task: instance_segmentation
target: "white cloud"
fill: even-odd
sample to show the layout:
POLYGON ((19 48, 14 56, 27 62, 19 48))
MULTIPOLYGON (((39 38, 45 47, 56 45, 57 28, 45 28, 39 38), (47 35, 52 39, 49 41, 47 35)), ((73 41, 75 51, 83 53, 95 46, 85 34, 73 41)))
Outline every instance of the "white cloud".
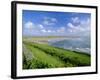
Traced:
POLYGON ((40 24, 37 26, 41 29, 43 29, 45 27, 41 24, 40 24))
POLYGON ((86 27, 84 27, 81 25, 76 26, 71 23, 69 24, 71 25, 68 25, 71 32, 77 32, 86 31, 86 27))
POLYGON ((90 25, 91 23, 90 19, 89 18, 86 20, 84 20, 80 22, 81 24, 82 25, 87 24, 85 25, 90 25))
POLYGON ((46 32, 50 32, 49 33, 53 31, 49 30, 46 32))
POLYGON ((79 23, 80 22, 79 17, 72 17, 73 24, 74 23, 79 23))
POLYGON ((37 35, 88 35, 90 33, 90 29, 91 23, 89 22, 91 22, 89 18, 84 20, 83 20, 78 17, 74 17, 70 19, 73 21, 67 23, 67 25, 66 26, 58 27, 53 27, 55 23, 56 24, 57 21, 56 18, 46 18, 44 19, 42 24, 36 24, 30 21, 29 21, 24 24, 24 29, 25 27, 26 32, 30 33, 34 35, 36 34, 37 35), (50 27, 46 27, 49 26, 50 25, 50 27))
POLYGON ((23 34, 27 35, 25 34, 30 35, 50 35, 56 33, 56 31, 51 28, 53 27, 48 28, 46 27, 42 24, 36 24, 30 21, 29 21, 25 23, 23 27, 23 34))
POLYGON ((27 29, 31 29, 35 26, 34 25, 31 21, 27 21, 29 22, 25 23, 24 27, 27 29))
POLYGON ((48 32, 44 29, 40 30, 45 33, 46 32, 48 32))
POLYGON ((46 20, 45 21, 44 19, 43 24, 48 25, 54 25, 56 23, 46 20))
POLYGON ((45 21, 44 19, 43 24, 48 25, 53 25, 53 24, 46 20, 45 21))
POLYGON ((42 32, 45 33, 47 32, 43 25, 41 24, 36 24, 30 21, 29 21, 25 23, 24 26, 24 31, 31 34, 35 33, 33 34, 37 33, 38 34, 42 32))
POLYGON ((74 28, 75 26, 71 23, 69 23, 66 25, 70 28, 74 28))
POLYGON ((54 31, 50 30, 48 30, 42 29, 41 32, 46 33, 54 33, 54 31))
POLYGON ((54 25, 57 21, 57 19, 55 18, 48 17, 44 17, 44 19, 43 24, 48 25, 54 25))
MULTIPOLYGON (((68 27, 67 31, 70 33, 76 34, 79 35, 89 35, 90 33, 90 19, 89 18, 85 20, 81 20, 79 22, 81 23, 77 25, 74 25, 74 24, 70 22, 67 24, 67 29, 68 27)), ((78 18, 74 18, 77 20, 78 19, 79 20, 78 18)))
POLYGON ((51 18, 51 21, 56 22, 57 22, 57 19, 55 18, 51 18))
POLYGON ((36 24, 30 21, 29 21, 25 23, 24 26, 25 29, 29 29, 38 30, 38 31, 45 28, 44 27, 42 24, 36 24))

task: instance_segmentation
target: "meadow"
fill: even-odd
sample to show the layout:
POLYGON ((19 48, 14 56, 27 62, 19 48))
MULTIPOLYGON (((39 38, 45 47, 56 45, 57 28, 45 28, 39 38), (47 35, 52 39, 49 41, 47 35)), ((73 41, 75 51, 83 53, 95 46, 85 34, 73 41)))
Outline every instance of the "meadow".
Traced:
POLYGON ((44 38, 34 37, 36 38, 31 38, 23 39, 23 47, 24 45, 23 54, 23 69, 35 69, 50 68, 57 68, 72 67, 79 67, 90 66, 91 64, 91 55, 87 54, 83 52, 72 51, 70 50, 65 49, 52 46, 47 44, 47 42, 43 40, 48 40, 48 38, 50 39, 57 38, 59 37, 48 37, 44 38), (40 41, 39 43, 40 38, 42 41, 42 42, 40 41), (38 41, 38 42, 35 41, 39 40, 38 41))

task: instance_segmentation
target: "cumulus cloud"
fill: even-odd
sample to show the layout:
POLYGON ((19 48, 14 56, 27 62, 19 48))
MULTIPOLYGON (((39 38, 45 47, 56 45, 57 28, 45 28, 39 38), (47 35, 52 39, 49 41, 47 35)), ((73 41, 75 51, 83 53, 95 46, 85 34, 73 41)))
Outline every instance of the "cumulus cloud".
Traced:
POLYGON ((45 19, 44 17, 43 23, 39 23, 37 24, 36 22, 36 24, 33 22, 29 21, 24 24, 24 29, 22 30, 25 30, 24 33, 28 33, 34 35, 65 35, 63 36, 68 35, 78 36, 79 34, 79 36, 82 35, 82 36, 85 35, 89 35, 90 33, 90 29, 91 23, 90 18, 85 19, 81 19, 78 17, 73 17, 69 19, 71 20, 67 22, 67 26, 66 24, 64 25, 58 26, 60 25, 55 25, 57 21, 57 19, 55 18, 46 17, 45 19), (48 27, 49 26, 51 27, 48 27))
POLYGON ((69 22, 67 25, 69 28, 74 28, 75 26, 73 24, 69 22))
POLYGON ((79 32, 87 30, 83 27, 80 26, 82 25, 75 26, 71 23, 68 23, 70 33, 71 32, 79 32), (70 24, 70 25, 69 26, 69 24, 70 24))
POLYGON ((78 17, 73 18, 73 22, 69 22, 69 23, 67 23, 68 29, 67 30, 68 30, 68 32, 73 33, 73 34, 77 34, 77 35, 89 35, 90 34, 90 19, 89 18, 85 20, 81 20, 78 17), (76 25, 73 24, 79 22, 79 24, 76 25), (73 22, 75 22, 73 23, 73 22))
POLYGON ((42 29, 41 32, 49 34, 47 33, 54 33, 54 31, 50 30, 42 29))
POLYGON ((73 23, 79 23, 80 22, 79 17, 72 17, 72 19, 71 19, 73 23))
POLYGON ((49 30, 46 32, 50 32, 49 33, 53 31, 49 30))
POLYGON ((57 19, 55 18, 48 17, 44 17, 43 24, 46 25, 54 25, 57 21, 57 19))
POLYGON ((45 33, 48 32, 44 29, 42 29, 41 32, 45 33))
POLYGON ((48 21, 49 20, 44 20, 43 23, 45 25, 53 25, 55 24, 48 21))
POLYGON ((38 27, 42 29, 45 27, 41 24, 39 24, 38 27))
POLYGON ((46 33, 47 32, 42 24, 36 24, 30 21, 29 21, 25 23, 23 27, 23 36, 24 34, 31 35, 35 35, 39 34, 40 36, 41 32, 46 33))
POLYGON ((29 21, 25 23, 24 27, 27 29, 31 29, 35 26, 34 25, 31 21, 29 21))
POLYGON ((55 18, 51 18, 51 21, 56 22, 57 22, 57 19, 55 18))
POLYGON ((24 29, 30 30, 28 29, 34 30, 38 30, 38 31, 45 28, 44 27, 42 24, 36 24, 30 21, 26 22, 24 25, 24 29))

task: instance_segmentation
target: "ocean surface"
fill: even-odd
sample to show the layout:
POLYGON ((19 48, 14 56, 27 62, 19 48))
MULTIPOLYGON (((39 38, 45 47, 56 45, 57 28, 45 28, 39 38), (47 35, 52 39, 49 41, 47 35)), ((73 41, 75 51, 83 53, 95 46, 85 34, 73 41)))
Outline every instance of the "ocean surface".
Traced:
POLYGON ((91 44, 90 37, 86 36, 85 37, 73 38, 67 38, 54 40, 50 40, 48 41, 50 46, 51 44, 52 46, 61 48, 68 49, 74 51, 84 52, 90 54, 91 52, 90 53, 91 49, 91 44))

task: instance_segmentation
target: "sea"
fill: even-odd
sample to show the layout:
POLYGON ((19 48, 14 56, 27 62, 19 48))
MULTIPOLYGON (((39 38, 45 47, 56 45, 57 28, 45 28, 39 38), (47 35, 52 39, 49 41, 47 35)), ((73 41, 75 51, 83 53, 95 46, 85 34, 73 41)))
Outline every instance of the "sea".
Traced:
POLYGON ((86 36, 82 37, 74 38, 67 38, 67 37, 63 39, 59 39, 61 38, 53 40, 48 40, 49 45, 56 47, 65 49, 75 51, 82 52, 86 52, 84 53, 90 54, 91 52, 91 42, 90 37, 86 36))

